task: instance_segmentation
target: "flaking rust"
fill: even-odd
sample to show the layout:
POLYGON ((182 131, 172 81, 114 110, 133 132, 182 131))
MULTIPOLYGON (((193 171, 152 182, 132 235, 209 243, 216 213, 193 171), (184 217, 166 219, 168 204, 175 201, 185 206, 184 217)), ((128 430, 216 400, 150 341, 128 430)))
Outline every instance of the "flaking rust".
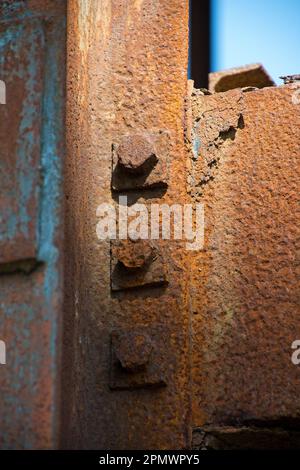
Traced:
POLYGON ((300 330, 298 258, 299 246, 298 194, 300 177, 299 168, 299 133, 300 121, 299 104, 295 104, 293 83, 280 87, 269 87, 245 93, 241 90, 232 90, 207 96, 194 95, 192 131, 200 143, 191 170, 191 194, 205 205, 205 251, 194 254, 192 262, 191 298, 193 315, 193 423, 195 427, 209 424, 213 426, 244 425, 252 421, 262 424, 294 422, 300 419, 298 401, 300 390, 299 369, 291 363, 291 345, 300 330))

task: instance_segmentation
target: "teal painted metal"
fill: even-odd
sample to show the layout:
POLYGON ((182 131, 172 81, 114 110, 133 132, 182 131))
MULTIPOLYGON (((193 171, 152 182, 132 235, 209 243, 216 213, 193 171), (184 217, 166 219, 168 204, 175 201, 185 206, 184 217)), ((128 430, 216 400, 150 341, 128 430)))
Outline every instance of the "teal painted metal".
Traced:
POLYGON ((57 446, 59 419, 59 379, 60 335, 62 316, 63 181, 64 133, 65 41, 65 1, 53 1, 50 10, 46 8, 46 1, 35 2, 34 9, 30 10, 26 1, 0 4, 0 79, 8 82, 7 105, 0 105, 0 180, 6 182, 7 191, 1 193, 0 206, 0 217, 7 222, 0 225, 0 266, 0 339, 5 341, 7 354, 6 365, 0 365, 0 388, 1 392, 0 411, 0 448, 52 448, 57 446), (5 249, 13 239, 15 248, 5 257, 5 249), (3 116, 9 117, 11 124, 10 130, 3 125, 3 116), (7 130, 7 135, 1 134, 1 119, 2 128, 7 130), (9 107, 13 101, 16 113, 9 107), (33 259, 28 268, 27 262, 33 259))
POLYGON ((39 194, 40 127, 42 96, 42 75, 44 44, 45 40, 42 24, 37 20, 29 20, 24 23, 9 22, 0 25, 0 63, 1 77, 6 87, 6 104, 1 107, 0 133, 1 147, 0 177, 1 195, 0 203, 1 211, 0 249, 0 263, 7 263, 35 257, 36 253, 36 225, 39 194))

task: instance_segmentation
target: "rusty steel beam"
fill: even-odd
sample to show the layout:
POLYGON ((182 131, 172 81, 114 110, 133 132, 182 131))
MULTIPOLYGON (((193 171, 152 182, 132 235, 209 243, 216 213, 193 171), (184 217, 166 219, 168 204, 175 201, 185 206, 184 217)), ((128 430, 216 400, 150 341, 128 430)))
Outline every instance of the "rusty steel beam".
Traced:
MULTIPOLYGON (((207 96, 194 89, 191 94, 192 117, 189 127, 189 137, 193 154, 190 176, 190 190, 193 197, 205 204, 205 249, 193 258, 192 266, 193 356, 193 422, 198 438, 200 429, 203 435, 213 436, 216 429, 221 440, 231 446, 240 445, 245 435, 258 436, 257 430, 246 427, 254 425, 268 430, 266 434, 271 435, 275 426, 282 428, 282 432, 286 435, 285 427, 298 426, 300 417, 298 400, 300 389, 299 369, 291 362, 291 345, 300 333, 299 284, 299 181, 300 177, 299 156, 299 88, 294 83, 280 87, 272 87, 249 91, 238 89, 207 96), (239 435, 229 427, 245 426, 248 431, 239 435)), ((274 431, 271 442, 279 442, 274 431)), ((261 439, 266 439, 261 432, 261 439)))
POLYGON ((61 445, 68 448, 147 449, 185 448, 190 444, 189 342, 189 311, 187 291, 188 271, 185 254, 180 243, 164 243, 160 247, 168 277, 168 283, 153 283, 154 272, 147 272, 151 282, 143 285, 141 276, 129 285, 126 276, 111 279, 111 262, 127 264, 127 270, 137 261, 128 260, 128 254, 110 254, 110 241, 99 241, 96 236, 97 208, 100 203, 116 201, 118 191, 139 202, 186 202, 186 167, 187 151, 184 145, 184 107, 187 85, 188 27, 188 0, 164 2, 157 0, 69 0, 68 5, 68 49, 67 110, 66 211, 66 288, 63 391, 62 411, 63 415, 61 445), (128 370, 130 364, 140 365, 141 369, 128 370), (137 338, 145 338, 144 346, 138 346, 137 338))

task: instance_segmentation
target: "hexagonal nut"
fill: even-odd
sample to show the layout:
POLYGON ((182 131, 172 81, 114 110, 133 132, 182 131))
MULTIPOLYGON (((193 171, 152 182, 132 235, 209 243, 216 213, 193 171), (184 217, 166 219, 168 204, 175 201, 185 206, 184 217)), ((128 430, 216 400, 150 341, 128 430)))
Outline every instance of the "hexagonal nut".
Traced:
POLYGON ((123 369, 129 372, 136 372, 145 368, 149 361, 153 346, 151 339, 145 332, 133 331, 122 332, 114 331, 111 335, 113 351, 123 369))
POLYGON ((146 169, 146 164, 150 161, 157 162, 158 158, 154 145, 149 138, 143 135, 139 134, 124 136, 117 150, 117 156, 119 165, 128 171, 137 174, 143 173, 146 169))
POLYGON ((142 240, 121 240, 113 249, 113 254, 124 267, 128 269, 139 269, 143 267, 154 259, 155 255, 155 250, 148 241, 142 240))

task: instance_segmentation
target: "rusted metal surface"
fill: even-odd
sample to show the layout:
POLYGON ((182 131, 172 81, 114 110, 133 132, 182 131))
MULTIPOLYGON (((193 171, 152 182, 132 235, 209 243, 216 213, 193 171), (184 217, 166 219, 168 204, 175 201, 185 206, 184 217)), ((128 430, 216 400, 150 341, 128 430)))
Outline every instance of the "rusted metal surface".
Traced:
POLYGON ((189 327, 186 255, 181 243, 170 242, 161 247, 165 265, 169 272, 169 285, 146 286, 112 293, 110 281, 110 242, 98 240, 96 234, 97 206, 104 202, 113 202, 111 187, 112 175, 118 162, 117 150, 125 136, 146 135, 154 144, 157 161, 146 177, 123 169, 117 180, 113 178, 113 190, 122 191, 136 201, 145 203, 186 202, 186 150, 184 146, 184 103, 187 85, 188 2, 184 0, 165 2, 154 0, 102 0, 70 0, 68 14, 68 67, 67 128, 66 198, 67 236, 69 242, 66 254, 66 274, 67 284, 64 365, 64 392, 68 397, 63 407, 62 447, 78 448, 131 449, 155 448, 160 449, 186 447, 190 441, 189 428, 190 399, 189 394, 189 327), (145 371, 130 373, 111 361, 111 332, 133 329, 142 329, 156 343, 145 371), (157 187, 162 183, 166 186, 165 169, 155 173, 161 162, 168 162, 170 175, 168 190, 157 187), (148 387, 163 380, 167 384, 163 387, 148 387), (120 390, 110 390, 115 385, 120 390))
POLYGON ((63 142, 64 66, 65 60, 64 47, 65 15, 63 1, 23 1, 13 2, 3 1, 0 6, 0 79, 6 82, 6 104, 0 106, 0 183, 1 189, 0 212, 1 219, 0 244, 0 336, 6 345, 7 362, 1 366, 0 383, 1 394, 0 411, 0 448, 51 448, 57 446, 59 407, 59 345, 62 298, 62 174, 63 142))
POLYGON ((279 450, 294 450, 299 449, 300 443, 300 431, 294 428, 288 429, 279 426, 269 427, 245 427, 247 426, 234 427, 208 426, 203 428, 195 429, 193 433, 193 449, 196 450, 279 450))
POLYGON ((211 94, 195 89, 187 99, 187 47, 188 1, 182 0, 163 2, 156 0, 72 0, 68 1, 67 156, 65 167, 66 228, 63 363, 60 369, 62 281, 62 195, 64 43, 65 2, 33 0, 0 4, 0 79, 7 81, 7 106, 12 105, 13 115, 1 105, 0 137, 2 142, 0 183, 4 189, 0 205, 2 221, 0 237, 1 256, 0 332, 7 345, 7 366, 1 366, 1 448, 45 448, 59 446, 66 448, 139 449, 181 449, 191 446, 194 426, 194 448, 242 448, 261 445, 288 447, 299 443, 299 434, 282 428, 300 423, 298 368, 291 363, 291 345, 300 331, 298 255, 299 247, 299 102, 294 80, 282 88, 255 88, 274 84, 261 66, 239 69, 214 78, 213 92, 238 86, 236 90, 211 94), (205 206, 205 249, 187 253, 184 241, 100 241, 96 233, 98 205, 106 201, 116 206, 118 193, 128 196, 129 204, 202 202, 205 206))
POLYGON ((300 335, 299 282, 299 158, 300 142, 299 138, 300 108, 293 98, 295 89, 293 84, 277 88, 273 87, 244 93, 239 89, 204 97, 195 91, 192 97, 193 117, 189 130, 193 144, 193 155, 190 178, 190 190, 193 197, 205 204, 205 248, 192 259, 193 363, 193 426, 238 425, 256 423, 265 427, 297 423, 300 417, 299 403, 300 381, 299 369, 291 361, 291 344, 300 335))
POLYGON ((274 86, 275 84, 273 80, 261 64, 253 64, 245 66, 234 68, 222 71, 214 72, 209 74, 209 90, 212 92, 224 92, 231 89, 247 87, 251 86, 259 88, 274 86))

